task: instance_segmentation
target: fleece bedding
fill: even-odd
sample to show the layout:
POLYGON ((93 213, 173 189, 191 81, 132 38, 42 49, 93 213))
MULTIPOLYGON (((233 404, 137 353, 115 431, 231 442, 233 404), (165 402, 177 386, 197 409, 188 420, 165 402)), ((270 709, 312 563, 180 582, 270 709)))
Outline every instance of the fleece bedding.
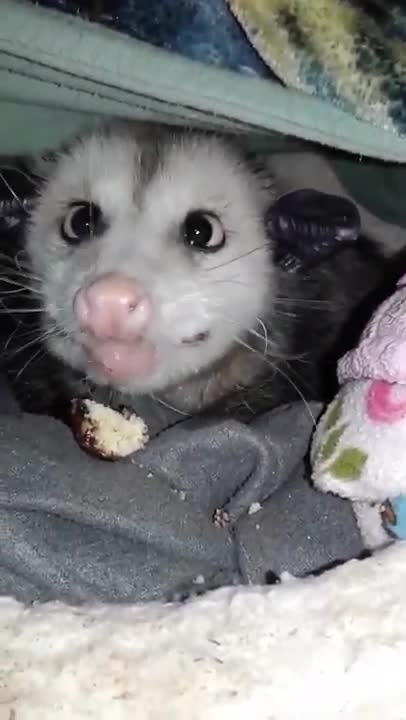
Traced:
MULTIPOLYGON (((0 382, 0 720, 112 717, 140 720, 246 718, 249 712, 260 720, 406 718, 406 695, 400 674, 406 643, 402 588, 406 565, 404 544, 398 543, 373 558, 358 560, 365 553, 351 506, 344 500, 312 490, 304 460, 318 407, 294 403, 247 423, 237 419, 181 420, 147 400, 139 408, 153 435, 144 451, 124 462, 106 463, 82 454, 67 427, 50 418, 22 414, 4 381, 0 382), (217 510, 226 510, 230 521, 219 527, 212 521, 217 510)), ((190 124, 245 133, 263 149, 280 149, 288 136, 354 154, 354 158, 331 156, 337 171, 362 202, 390 220, 405 224, 403 195, 405 150, 403 102, 403 17, 399 3, 363 2, 229 2, 227 12, 246 55, 229 56, 228 62, 204 62, 181 46, 172 48, 108 22, 99 23, 53 10, 22 0, 0 1, 0 156, 28 153, 52 147, 101 116, 121 116, 190 124), (351 85, 341 67, 327 66, 326 52, 333 47, 350 50, 361 33, 365 40, 359 56, 349 51, 345 57, 371 85, 351 85), (322 11, 337 19, 335 36, 319 32, 322 11)))
MULTIPOLYGON (((185 49, 188 37, 170 52, 162 41, 159 47, 75 15, 68 15, 22 0, 2 0, 0 7, 0 99, 2 106, 0 129, 0 153, 33 150, 58 141, 97 115, 124 115, 262 133, 272 131, 325 144, 363 155, 399 162, 406 160, 406 148, 401 126, 390 124, 385 118, 393 107, 392 94, 384 93, 384 83, 394 83, 401 97, 402 56, 393 59, 391 69, 376 63, 377 49, 368 62, 363 55, 380 43, 370 32, 360 50, 364 64, 359 73, 357 109, 361 106, 366 87, 378 86, 378 101, 372 105, 373 123, 367 114, 353 110, 344 99, 336 102, 318 57, 312 57, 286 25, 290 7, 294 25, 300 29, 301 15, 307 6, 314 11, 303 18, 303 27, 312 29, 313 46, 320 44, 319 24, 334 10, 336 35, 328 40, 349 68, 335 79, 336 88, 343 88, 342 97, 349 93, 350 72, 356 60, 348 51, 357 40, 356 18, 346 18, 345 1, 335 0, 313 3, 257 2, 229 3, 236 17, 241 17, 241 31, 258 40, 263 38, 262 63, 271 69, 277 58, 276 51, 281 45, 286 48, 286 58, 275 65, 276 82, 261 72, 250 58, 243 58, 243 64, 254 72, 237 72, 242 63, 226 61, 213 64, 196 60, 190 48, 202 46, 205 54, 213 24, 207 23, 206 35, 185 49), (280 35, 272 36, 271 29, 280 35)), ((132 6, 141 8, 154 29, 154 4, 130 3, 127 15, 130 24, 132 6)), ((213 12, 224 17, 223 0, 211 1, 213 12)), ((179 3, 191 8, 189 26, 199 9, 199 2, 179 3)), ((241 47, 240 35, 235 41, 225 36, 226 48, 241 47)), ((125 20, 125 2, 111 7, 125 20)), ((174 15, 174 3, 163 3, 174 15)), ((96 8, 102 3, 76 3, 96 8)), ((165 13, 160 10, 160 28, 164 23, 165 13)), ((147 23, 141 18, 139 25, 144 31, 147 23)), ((393 39, 388 30, 387 45, 393 39)), ((178 37, 175 26, 171 36, 178 37)), ((183 17, 176 10, 175 17, 183 17)))
POLYGON ((152 437, 147 447, 130 460, 110 463, 87 456, 78 447, 67 427, 51 418, 20 414, 4 383, 0 398, 0 595, 14 597, 24 602, 59 600, 74 603, 95 601, 128 602, 182 598, 224 585, 272 583, 286 571, 298 577, 362 554, 363 547, 351 506, 340 498, 315 492, 307 481, 304 460, 318 406, 306 407, 301 403, 285 406, 248 424, 235 419, 181 420, 146 398, 138 403, 137 412, 145 418, 152 437), (218 509, 228 511, 229 521, 224 528, 216 526, 213 519, 218 509))
POLYGON ((0 155, 31 152, 54 146, 105 115, 146 118, 246 132, 261 149, 292 148, 299 142, 311 141, 333 150, 328 157, 338 176, 357 201, 386 220, 406 226, 406 212, 403 196, 406 170, 400 164, 406 161, 405 128, 405 11, 401 3, 378 0, 318 0, 310 3, 299 0, 117 0, 2 0, 0 7, 0 155), (337 156, 336 149, 351 153, 337 156))
POLYGON ((221 589, 183 604, 152 603, 128 607, 115 605, 70 607, 61 603, 28 608, 6 598, 0 602, 0 720, 175 720, 246 720, 247 716, 262 720, 403 720, 406 716, 406 691, 403 679, 406 650, 406 616, 404 610, 404 588, 406 580, 406 547, 401 544, 387 549, 372 559, 351 562, 320 577, 301 580, 286 579, 280 586, 271 589, 245 588, 221 589))

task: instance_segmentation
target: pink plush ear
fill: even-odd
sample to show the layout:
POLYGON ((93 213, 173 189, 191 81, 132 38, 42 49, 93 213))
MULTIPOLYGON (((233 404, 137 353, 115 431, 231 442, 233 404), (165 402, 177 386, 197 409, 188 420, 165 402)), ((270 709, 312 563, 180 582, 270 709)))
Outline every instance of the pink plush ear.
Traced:
POLYGON ((338 364, 338 377, 340 384, 351 380, 366 379, 384 380, 388 382, 406 384, 406 274, 403 278, 405 285, 399 287, 397 291, 380 306, 363 332, 358 346, 343 357, 338 364))
POLYGON ((406 274, 404 274, 397 282, 397 287, 402 287, 406 286, 406 274))

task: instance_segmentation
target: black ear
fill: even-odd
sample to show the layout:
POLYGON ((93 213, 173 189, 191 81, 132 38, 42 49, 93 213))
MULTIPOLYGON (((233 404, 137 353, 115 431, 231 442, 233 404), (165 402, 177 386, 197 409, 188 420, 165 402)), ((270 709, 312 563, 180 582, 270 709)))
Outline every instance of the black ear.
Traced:
POLYGON ((349 244, 356 242, 360 235, 361 225, 359 212, 355 204, 347 198, 333 195, 310 189, 303 189, 282 195, 269 209, 266 215, 266 228, 275 245, 275 261, 281 267, 291 272, 306 270, 320 263, 349 244))
POLYGON ((21 228, 34 202, 38 182, 34 175, 24 168, 16 163, 15 163, 0 165, 0 233, 12 235, 17 234, 21 228))

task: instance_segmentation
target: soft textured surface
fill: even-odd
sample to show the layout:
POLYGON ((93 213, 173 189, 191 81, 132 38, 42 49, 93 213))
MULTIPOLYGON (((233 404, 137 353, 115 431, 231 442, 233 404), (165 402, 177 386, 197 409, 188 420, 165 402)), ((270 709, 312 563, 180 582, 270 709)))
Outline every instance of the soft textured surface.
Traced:
POLYGON ((335 562, 359 555, 364 550, 349 502, 314 491, 306 480, 303 462, 313 424, 307 408, 301 403, 268 414, 248 426, 236 420, 187 420, 182 422, 148 400, 138 405, 139 414, 146 419, 152 437, 148 445, 131 459, 108 463, 85 455, 75 443, 69 429, 49 417, 20 416, 4 385, 0 390, 0 595, 11 595, 25 602, 56 600, 72 602, 94 601, 125 602, 172 598, 227 584, 240 583, 266 583, 269 573, 301 575, 335 562), (214 510, 223 507, 229 512, 230 523, 223 528, 213 525, 214 510), (178 424, 156 434, 176 419, 178 424))
POLYGON ((366 379, 384 380, 388 382, 406 384, 406 372, 405 368, 406 352, 405 336, 406 324, 406 275, 398 281, 396 290, 375 312, 362 334, 357 347, 348 352, 340 361, 338 367, 338 378, 341 383, 353 380, 366 379))
MULTIPOLYGON (((49 7, 68 8, 76 15, 79 7, 92 8, 101 22, 112 25, 123 32, 113 32, 99 24, 17 0, 2 0, 0 6, 0 154, 33 152, 57 145, 104 115, 149 118, 234 129, 276 131, 290 136, 312 140, 353 152, 356 157, 335 155, 332 159, 341 179, 360 203, 390 223, 406 224, 403 196, 405 169, 397 164, 406 158, 405 139, 373 125, 377 120, 373 107, 371 124, 356 120, 352 110, 341 111, 341 97, 333 101, 323 74, 324 65, 312 64, 312 52, 319 52, 332 37, 321 32, 316 17, 330 17, 319 9, 324 3, 291 3, 294 21, 300 9, 314 11, 300 27, 308 33, 301 49, 294 33, 284 36, 283 24, 274 26, 272 32, 281 34, 287 55, 284 60, 294 77, 285 79, 289 86, 307 79, 305 92, 287 89, 268 78, 268 68, 255 51, 224 0, 176 0, 176 12, 173 0, 146 2, 99 0, 40 0, 49 7), (394 166, 366 161, 367 156, 395 161, 394 166), (309 71, 295 78, 297 63, 309 71), (317 48, 312 49, 311 38, 318 36, 317 48)), ((395 14, 396 4, 372 1, 363 7, 378 7, 384 18, 402 19, 404 9, 395 14)), ((292 148, 299 144, 278 136, 267 136, 263 139, 268 149, 292 148)), ((243 10, 252 14, 256 3, 236 3, 232 5, 238 17, 243 10)), ((358 91, 362 94, 368 73, 360 73, 358 91)), ((383 59, 366 56, 381 73, 383 59)), ((342 95, 348 86, 344 76, 343 82, 336 81, 342 95)), ((379 85, 384 109, 386 86, 379 85)), ((306 185, 317 182, 317 178, 306 178, 306 185)), ((336 41, 343 37, 338 23, 336 41)), ((399 108, 403 106, 403 93, 399 94, 399 108)), ((357 101, 356 107, 363 113, 363 103, 357 101)), ((339 7, 338 0, 331 0, 331 6, 339 7)), ((260 11, 257 22, 265 23, 260 11)), ((336 25, 330 24, 333 37, 336 25)))
POLYGON ((338 363, 338 378, 341 386, 336 398, 323 415, 314 437, 312 450, 313 478, 317 488, 354 500, 358 520, 364 540, 370 548, 389 542, 387 530, 390 536, 405 538, 404 513, 406 499, 405 462, 406 413, 405 338, 405 324, 406 276, 398 281, 395 292, 380 305, 364 329, 357 346, 345 354, 338 363))
POLYGON ((233 130, 243 129, 248 132, 270 130, 327 144, 354 152, 400 162, 406 158, 406 146, 404 140, 393 133, 360 121, 351 114, 320 98, 289 90, 266 78, 240 73, 188 59, 178 54, 154 47, 103 26, 17 0, 3 0, 0 4, 0 153, 30 152, 56 145, 76 130, 93 121, 95 116, 108 115, 196 124, 233 130))
POLYGON ((67 0, 39 0, 39 4, 86 16, 90 13, 93 18, 159 47, 175 51, 194 59, 269 78, 272 70, 286 85, 325 99, 361 118, 402 135, 406 133, 405 69, 406 27, 406 11, 400 3, 382 0, 360 3, 355 0, 319 0, 308 2, 301 0, 219 0, 122 0, 113 4, 108 0, 97 3, 67 0))
POLYGON ((289 581, 268 591, 255 588, 222 589, 183 605, 164 606, 159 604, 72 609, 58 604, 26 608, 9 599, 0 600, 0 720, 118 719, 123 720, 247 720, 295 720, 302 718, 317 720, 400 720, 406 716, 406 689, 403 676, 406 657, 406 615, 404 611, 404 589, 406 581, 406 547, 401 543, 368 560, 351 562, 316 579, 289 581))
POLYGON ((269 78, 274 75, 253 48, 240 25, 228 8, 226 0, 115 0, 99 0, 95 3, 90 0, 30 0, 36 4, 93 19, 155 46, 179 53, 192 59, 246 73, 255 74, 269 78))
POLYGON ((315 484, 321 491, 352 499, 362 536, 366 545, 373 548, 390 542, 391 534, 402 536, 402 527, 397 528, 396 515, 386 523, 386 513, 382 514, 384 501, 393 501, 406 492, 404 471, 405 463, 405 397, 404 386, 401 387, 403 397, 399 397, 396 386, 387 388, 392 394, 392 403, 403 408, 403 415, 388 421, 384 418, 375 418, 369 414, 368 407, 376 381, 347 382, 340 391, 338 397, 327 410, 318 426, 313 445, 313 478, 315 484), (384 528, 390 529, 390 535, 384 528))
POLYGON ((307 2, 299 0, 228 0, 229 5, 245 29, 254 46, 280 79, 288 85, 328 100, 363 119, 404 136, 406 132, 405 70, 406 28, 406 11, 402 3, 385 0, 374 0, 360 3, 355 0, 314 0, 307 2))

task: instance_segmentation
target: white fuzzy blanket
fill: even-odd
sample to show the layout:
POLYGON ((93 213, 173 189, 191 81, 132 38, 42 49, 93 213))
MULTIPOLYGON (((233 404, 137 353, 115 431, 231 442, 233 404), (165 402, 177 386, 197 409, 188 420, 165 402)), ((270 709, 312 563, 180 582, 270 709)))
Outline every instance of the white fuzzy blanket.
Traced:
POLYGON ((108 720, 273 720, 406 720, 406 621, 405 602, 406 580, 406 545, 400 543, 385 550, 372 559, 349 563, 318 578, 287 581, 270 589, 246 588, 222 589, 183 605, 148 604, 131 607, 110 606, 75 609, 58 604, 26 608, 8 598, 0 601, 0 720, 68 720, 83 719, 108 720))

